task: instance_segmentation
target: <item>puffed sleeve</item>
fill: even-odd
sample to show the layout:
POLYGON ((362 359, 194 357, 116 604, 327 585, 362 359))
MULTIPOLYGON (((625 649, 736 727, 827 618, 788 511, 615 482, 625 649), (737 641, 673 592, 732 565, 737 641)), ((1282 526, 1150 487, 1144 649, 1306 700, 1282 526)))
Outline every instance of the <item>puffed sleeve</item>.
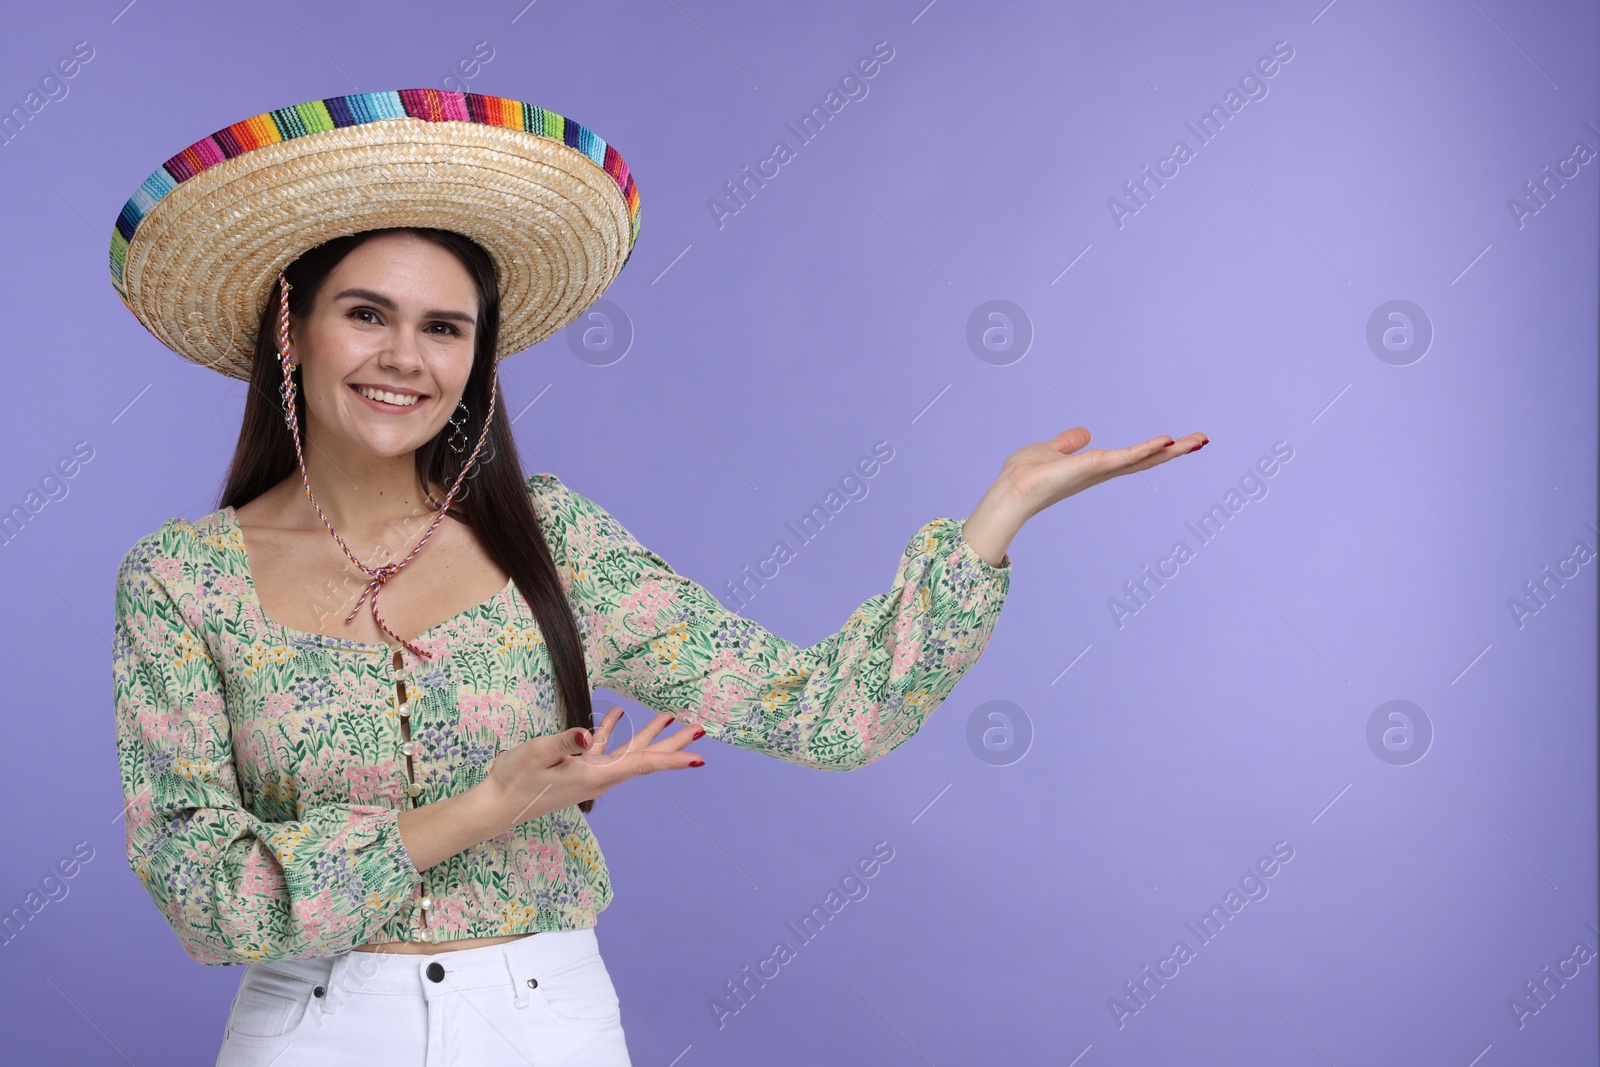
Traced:
POLYGON ((705 727, 707 737, 817 769, 852 770, 879 759, 914 735, 988 645, 1009 588, 1010 557, 991 565, 964 539, 961 520, 937 517, 920 527, 903 550, 888 589, 857 606, 838 631, 804 648, 733 612, 704 587, 674 571, 662 557, 640 544, 613 516, 548 473, 529 478, 528 485, 559 531, 571 577, 569 596, 580 625, 592 683, 705 727))
POLYGON ((400 838, 397 808, 363 804, 307 806, 297 822, 265 822, 241 803, 221 673, 200 630, 199 606, 186 573, 191 564, 172 555, 170 525, 136 543, 119 565, 115 589, 113 675, 118 757, 125 805, 126 855, 131 867, 192 958, 203 964, 227 964, 335 954, 370 940, 422 880, 400 838))

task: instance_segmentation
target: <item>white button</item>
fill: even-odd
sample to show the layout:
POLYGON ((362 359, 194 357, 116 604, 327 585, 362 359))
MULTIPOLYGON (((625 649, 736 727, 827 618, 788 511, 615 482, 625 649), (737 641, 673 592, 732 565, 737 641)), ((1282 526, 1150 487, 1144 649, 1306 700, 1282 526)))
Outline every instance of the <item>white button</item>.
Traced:
POLYGON ((402 754, 409 756, 414 755, 416 748, 416 743, 412 741, 405 741, 400 747, 402 754))
POLYGON ((411 713, 411 707, 409 701, 399 704, 397 707, 398 714, 402 717, 409 717, 411 713))

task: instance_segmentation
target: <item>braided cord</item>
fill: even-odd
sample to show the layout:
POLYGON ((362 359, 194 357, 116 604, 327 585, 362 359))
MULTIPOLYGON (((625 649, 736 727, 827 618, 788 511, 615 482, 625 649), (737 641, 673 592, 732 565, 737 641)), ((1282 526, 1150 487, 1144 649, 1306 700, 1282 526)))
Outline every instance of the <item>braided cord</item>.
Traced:
POLYGON ((347 623, 353 618, 369 595, 373 617, 379 628, 417 657, 431 659, 431 654, 401 638, 390 629, 378 611, 378 594, 383 585, 415 558, 443 519, 467 472, 472 469, 487 437, 497 395, 497 368, 491 364, 491 394, 487 415, 477 443, 455 480, 435 518, 427 531, 404 559, 375 568, 369 567, 356 558, 319 506, 309 484, 295 407, 296 386, 291 375, 295 365, 289 353, 288 326, 288 291, 291 287, 281 271, 278 276, 280 303, 278 322, 278 349, 283 372, 282 396, 285 418, 292 435, 303 482, 309 501, 330 533, 348 558, 369 577, 369 581, 346 618, 347 623))

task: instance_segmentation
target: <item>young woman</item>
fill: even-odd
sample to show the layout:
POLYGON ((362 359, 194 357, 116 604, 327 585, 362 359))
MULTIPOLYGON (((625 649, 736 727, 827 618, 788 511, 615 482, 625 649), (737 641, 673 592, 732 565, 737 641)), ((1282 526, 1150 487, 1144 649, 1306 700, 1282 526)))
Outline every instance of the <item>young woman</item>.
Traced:
POLYGON ((219 508, 197 520, 170 519, 127 551, 117 574, 114 681, 129 863, 191 956, 203 964, 247 964, 227 1022, 219 1065, 425 1062, 629 1064, 619 1003, 594 933, 612 888, 586 817, 599 795, 637 775, 704 765, 687 746, 702 735, 819 769, 849 770, 881 757, 913 735, 987 646, 1010 584, 1008 544, 1026 518, 1086 487, 1202 447, 1203 434, 1090 452, 1082 427, 1014 452, 967 520, 931 519, 908 542, 889 590, 859 605, 839 632, 803 649, 738 616, 641 544, 605 510, 549 473, 524 478, 498 388, 496 362, 567 325, 618 275, 637 236, 637 191, 616 151, 579 125, 515 101, 422 89, 320 100, 237 123, 171 158, 128 203, 112 245, 113 280, 131 311, 179 354, 250 382, 241 433, 219 508), (593 726, 591 689, 623 692, 658 713, 624 742, 617 707, 593 726))

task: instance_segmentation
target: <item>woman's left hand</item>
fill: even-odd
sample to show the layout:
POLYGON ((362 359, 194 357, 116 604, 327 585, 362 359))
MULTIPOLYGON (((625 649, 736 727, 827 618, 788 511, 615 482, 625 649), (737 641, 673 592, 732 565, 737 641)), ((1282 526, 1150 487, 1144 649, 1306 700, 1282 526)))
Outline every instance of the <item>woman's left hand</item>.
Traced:
POLYGON ((1200 431, 1175 440, 1165 434, 1121 449, 1084 449, 1092 437, 1087 429, 1081 426, 1064 431, 1050 440, 1026 445, 1006 458, 1000 475, 962 527, 965 538, 990 564, 999 565, 1013 536, 1028 518, 1070 496, 1115 477, 1141 471, 1202 448, 1210 440, 1200 431))

